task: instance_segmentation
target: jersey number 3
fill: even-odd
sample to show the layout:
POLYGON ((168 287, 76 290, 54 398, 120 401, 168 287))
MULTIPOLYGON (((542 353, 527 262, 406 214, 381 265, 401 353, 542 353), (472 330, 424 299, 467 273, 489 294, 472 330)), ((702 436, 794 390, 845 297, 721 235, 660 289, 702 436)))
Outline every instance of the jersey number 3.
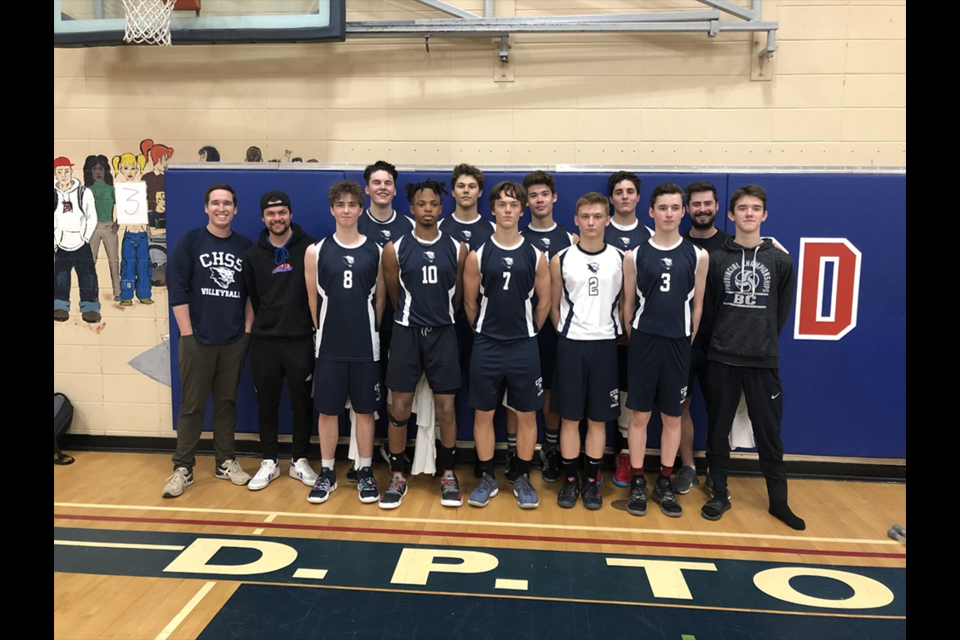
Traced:
POLYGON ((660 287, 660 291, 665 292, 669 292, 670 290, 671 277, 669 273, 662 273, 661 278, 662 282, 660 287))

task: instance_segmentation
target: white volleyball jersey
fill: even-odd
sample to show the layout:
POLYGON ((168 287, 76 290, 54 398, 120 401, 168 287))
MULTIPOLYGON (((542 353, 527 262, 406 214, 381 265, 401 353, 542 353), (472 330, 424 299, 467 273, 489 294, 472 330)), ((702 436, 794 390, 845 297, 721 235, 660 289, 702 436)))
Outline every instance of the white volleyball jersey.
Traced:
POLYGON ((623 278, 622 268, 624 255, 620 250, 609 244, 605 244, 602 250, 595 253, 587 252, 578 244, 563 250, 559 254, 562 289, 558 334, 572 340, 587 341, 615 339, 622 334, 619 307, 623 278))

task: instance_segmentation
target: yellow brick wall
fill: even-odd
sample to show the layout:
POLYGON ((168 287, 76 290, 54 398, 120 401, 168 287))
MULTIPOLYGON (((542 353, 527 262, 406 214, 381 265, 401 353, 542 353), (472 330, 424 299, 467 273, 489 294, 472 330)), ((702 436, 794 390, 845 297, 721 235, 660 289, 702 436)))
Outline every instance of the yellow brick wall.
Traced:
MULTIPOLYGON (((781 22, 772 82, 751 82, 751 36, 725 33, 710 41, 705 35, 588 35, 513 36, 511 54, 514 82, 494 83, 497 43, 488 38, 432 39, 429 55, 417 39, 357 40, 345 44, 54 49, 54 156, 69 156, 80 170, 85 155, 133 152, 146 137, 175 148, 174 161, 194 161, 201 145, 216 145, 225 161, 242 161, 247 146, 259 145, 266 160, 286 151, 325 163, 368 163, 380 157, 399 164, 557 165, 824 166, 906 166, 906 4, 905 0, 765 0, 764 19, 781 22)), ((79 291, 72 292, 74 318, 54 326, 54 389, 68 394, 77 404, 76 433, 115 435, 171 435, 170 390, 129 367, 129 360, 159 343, 168 330, 165 289, 154 288, 155 306, 122 308, 112 301, 106 262, 99 260, 103 323, 83 324, 75 308, 79 291)), ((704 8, 690 0, 496 0, 498 16, 704 8)), ((408 0, 348 0, 348 20, 435 18, 444 16, 408 0)), ((458 6, 482 14, 483 0, 451 0, 458 6)))

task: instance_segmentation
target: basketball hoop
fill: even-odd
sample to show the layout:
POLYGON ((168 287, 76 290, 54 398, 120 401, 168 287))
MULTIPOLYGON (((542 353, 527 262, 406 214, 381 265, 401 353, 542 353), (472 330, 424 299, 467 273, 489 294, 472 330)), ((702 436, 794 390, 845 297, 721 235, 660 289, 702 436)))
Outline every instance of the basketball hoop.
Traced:
POLYGON ((176 0, 123 0, 126 12, 126 18, 124 42, 140 44, 155 44, 163 46, 171 46, 171 40, 170 23, 176 0))

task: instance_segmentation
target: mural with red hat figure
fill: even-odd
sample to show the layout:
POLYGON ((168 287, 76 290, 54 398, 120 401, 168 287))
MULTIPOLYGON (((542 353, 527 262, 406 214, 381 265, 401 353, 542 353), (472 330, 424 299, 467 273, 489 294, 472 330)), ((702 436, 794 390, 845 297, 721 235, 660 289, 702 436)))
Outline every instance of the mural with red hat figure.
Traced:
POLYGON ((98 280, 90 242, 96 227, 97 215, 94 193, 85 187, 78 178, 74 177, 73 164, 68 158, 61 156, 54 160, 54 321, 64 322, 69 319, 72 272, 76 272, 79 291, 79 307, 83 321, 98 324, 101 320, 98 280))

